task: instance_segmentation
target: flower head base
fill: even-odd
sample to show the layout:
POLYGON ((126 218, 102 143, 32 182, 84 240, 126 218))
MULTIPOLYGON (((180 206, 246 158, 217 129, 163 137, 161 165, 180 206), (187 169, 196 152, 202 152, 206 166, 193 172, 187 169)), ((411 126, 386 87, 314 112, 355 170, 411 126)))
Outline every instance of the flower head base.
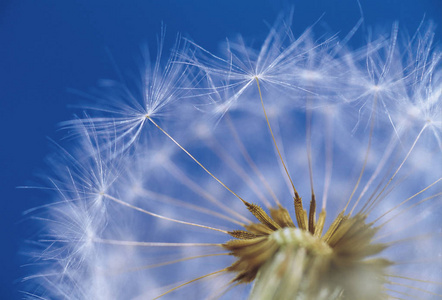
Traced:
MULTIPOLYGON (((358 214, 352 217, 341 213, 333 222, 325 234, 321 236, 324 224, 325 212, 320 213, 319 223, 315 224, 315 212, 310 212, 307 226, 307 213, 300 206, 295 204, 296 215, 300 216, 297 229, 287 210, 281 207, 270 210, 272 217, 268 216, 259 206, 246 203, 249 210, 260 222, 247 225, 245 231, 237 230, 229 233, 236 238, 222 245, 238 260, 226 269, 237 274, 232 282, 246 283, 257 280, 252 295, 252 299, 289 299, 291 295, 298 295, 307 299, 387 299, 382 287, 386 282, 386 268, 392 264, 387 260, 369 258, 382 252, 388 246, 372 242, 377 229, 365 223, 366 217, 362 214, 358 214), (360 287, 361 278, 364 278, 365 289, 360 287)), ((312 201, 311 210, 316 206, 312 201)))

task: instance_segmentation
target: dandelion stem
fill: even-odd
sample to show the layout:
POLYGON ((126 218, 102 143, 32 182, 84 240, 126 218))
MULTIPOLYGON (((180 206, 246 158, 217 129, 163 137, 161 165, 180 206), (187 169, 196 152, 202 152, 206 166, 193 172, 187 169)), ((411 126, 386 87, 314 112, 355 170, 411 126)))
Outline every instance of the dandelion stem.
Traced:
POLYGON ((300 198, 291 178, 287 168, 281 154, 276 142, 267 114, 265 108, 264 104, 261 90, 258 77, 255 77, 257 85, 261 103, 264 113, 266 121, 276 149, 278 153, 279 157, 287 175, 288 179, 289 179, 294 192, 295 198, 300 198))
MULTIPOLYGON (((367 182, 364 188, 358 198, 358 201, 364 196, 373 182, 384 168, 385 165, 387 161, 390 157, 393 151, 399 140, 399 139, 394 138, 389 144, 384 152, 384 153, 375 170, 370 178, 367 182)), ((361 213, 362 212, 366 209, 368 210, 374 203, 372 200, 373 196, 372 194, 361 209, 361 213)), ((377 190, 380 187, 378 186, 377 190)))
POLYGON ((246 160, 249 165, 264 185, 271 196, 277 205, 280 205, 280 202, 276 196, 270 185, 258 168, 252 159, 247 151, 247 150, 239 137, 235 127, 229 115, 227 113, 227 122, 236 142, 237 142, 238 145, 243 156, 246 160))
POLYGON ((124 246, 130 246, 153 247, 211 247, 209 246, 222 247, 223 245, 224 244, 210 243, 174 243, 152 242, 144 242, 134 241, 114 240, 108 239, 94 238, 92 241, 99 243, 106 244, 124 246))
POLYGON ((139 196, 148 197, 155 201, 163 203, 170 203, 174 205, 180 206, 194 211, 212 216, 231 222, 240 226, 244 226, 245 224, 234 219, 226 215, 204 207, 186 202, 180 199, 178 199, 143 188, 142 190, 138 191, 139 196))
POLYGON ((228 231, 222 230, 220 229, 207 226, 189 222, 183 221, 178 220, 163 216, 156 214, 128 203, 107 194, 104 194, 103 196, 115 202, 125 206, 141 212, 157 218, 177 223, 187 225, 203 228, 228 234, 228 231))
MULTIPOLYGON (((420 191, 413 195, 408 198, 402 202, 384 213, 376 219, 373 223, 375 223, 381 219, 386 215, 390 213, 414 198, 420 194, 424 192, 442 180, 442 178, 440 178, 434 182, 420 191)), ((436 196, 441 194, 439 193, 425 199, 430 199, 435 197, 436 196)))
MULTIPOLYGON (((362 168, 356 184, 343 211, 345 212, 353 197, 359 185, 365 170, 367 164, 370 151, 371 147, 372 140, 374 127, 375 116, 377 101, 377 92, 376 94, 373 103, 373 108, 372 106, 373 112, 371 118, 370 130, 368 143, 362 168)), ((360 199, 358 199, 350 212, 350 216, 352 214, 358 203, 360 199)))
POLYGON ((325 163, 325 168, 324 189, 322 199, 322 210, 325 211, 327 202, 328 194, 330 186, 332 174, 333 164, 333 153, 332 124, 331 119, 327 113, 327 125, 325 129, 326 133, 325 146, 326 151, 325 158, 326 162, 325 163))
MULTIPOLYGON (((402 298, 394 297, 394 299, 399 299, 401 300, 410 299, 411 295, 411 294, 406 293, 391 289, 385 289, 385 291, 387 291, 397 293, 401 295, 407 296, 407 298, 402 298)), ((390 295, 389 294, 387 299, 389 299, 390 295)), ((420 299, 418 298, 413 298, 416 299, 420 299)))
POLYGON ((442 297, 442 294, 433 293, 433 292, 414 286, 406 284, 403 284, 395 282, 389 281, 389 284, 394 285, 405 287, 420 291, 421 292, 427 293, 435 296, 442 297))
POLYGON ((227 154, 225 150, 216 139, 211 136, 209 140, 205 140, 205 142, 211 150, 231 168, 235 173, 239 175, 239 177, 247 183, 247 184, 254 192, 258 197, 265 205, 268 208, 272 207, 269 202, 262 193, 247 173, 232 157, 227 154))
MULTIPOLYGON (((442 195, 442 192, 435 194, 420 201, 405 209, 404 209, 394 216, 380 225, 381 227, 390 222, 397 217, 403 213, 414 208, 415 207, 427 201, 440 196, 442 195)), ((405 201, 409 201, 410 200, 417 195, 422 192, 422 191, 417 194, 414 195, 405 201)), ((380 217, 377 219, 375 220, 377 221, 382 217, 385 215, 384 213, 384 215, 380 217)))
POLYGON ((309 172, 309 176, 311 188, 311 191, 312 199, 315 198, 314 187, 313 182, 313 178, 312 157, 312 152, 311 137, 312 115, 310 104, 311 99, 307 99, 306 104, 306 139, 307 155, 309 172))
POLYGON ((195 162, 207 173, 231 193, 244 203, 246 203, 247 202, 234 192, 228 187, 219 179, 214 175, 205 167, 191 154, 180 144, 170 135, 154 121, 151 117, 146 115, 146 118, 162 132, 174 143, 183 151, 195 162))
POLYGON ((316 205, 316 198, 314 190, 313 177, 312 158, 311 135, 312 117, 312 113, 310 105, 311 100, 307 97, 306 106, 306 138, 307 154, 309 171, 309 175, 311 190, 311 201, 309 210, 308 227, 309 231, 313 234, 315 233, 316 205))
POLYGON ((129 269, 121 270, 121 272, 134 272, 139 271, 156 268, 165 266, 190 260, 201 258, 212 257, 217 256, 221 256, 232 255, 229 253, 218 253, 216 254, 210 254, 202 255, 187 257, 170 261, 166 261, 166 262, 149 265, 133 268, 129 269))
POLYGON ((438 285, 442 285, 442 282, 437 282, 425 280, 413 278, 402 276, 389 274, 387 275, 388 277, 399 278, 404 279, 412 281, 416 281, 420 282, 433 284, 438 285))
MULTIPOLYGON (((184 184, 191 190, 205 199, 213 203, 226 212, 247 223, 251 221, 244 216, 221 202, 212 195, 202 188, 199 184, 194 181, 184 172, 177 167, 175 163, 169 161, 165 166, 168 171, 180 182, 184 184)), ((239 225, 244 226, 244 222, 239 225)))
POLYGON ((175 287, 162 294, 158 296, 153 299, 154 300, 158 299, 180 288, 197 281, 208 277, 211 276, 227 271, 226 267, 225 269, 224 269, 214 272, 198 277, 189 281, 175 287))
POLYGON ((426 128, 427 128, 428 124, 425 124, 417 136, 412 145, 407 153, 405 157, 399 166, 389 180, 378 195, 377 197, 378 197, 383 194, 383 193, 395 177, 403 166, 409 157, 416 145, 422 134, 426 128))

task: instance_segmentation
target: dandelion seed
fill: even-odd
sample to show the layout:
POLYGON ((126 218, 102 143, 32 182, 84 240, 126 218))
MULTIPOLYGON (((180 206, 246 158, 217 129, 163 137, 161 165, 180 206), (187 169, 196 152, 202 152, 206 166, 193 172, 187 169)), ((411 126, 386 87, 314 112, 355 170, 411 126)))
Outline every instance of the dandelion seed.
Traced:
POLYGON ((97 102, 94 106, 88 104, 87 108, 101 113, 101 116, 97 115, 79 120, 67 121, 60 125, 69 128, 75 128, 79 125, 84 126, 90 126, 99 134, 105 136, 114 136, 114 144, 125 144, 127 148, 134 144, 141 135, 149 117, 163 117, 171 113, 173 104, 182 96, 183 88, 186 84, 186 68, 184 64, 178 63, 178 52, 187 50, 187 44, 181 45, 179 35, 169 58, 163 67, 162 61, 165 31, 163 27, 159 42, 155 62, 151 62, 148 48, 144 47, 144 61, 145 65, 141 67, 140 82, 133 83, 106 81, 106 94, 98 96, 85 95, 86 98, 91 98, 97 102))

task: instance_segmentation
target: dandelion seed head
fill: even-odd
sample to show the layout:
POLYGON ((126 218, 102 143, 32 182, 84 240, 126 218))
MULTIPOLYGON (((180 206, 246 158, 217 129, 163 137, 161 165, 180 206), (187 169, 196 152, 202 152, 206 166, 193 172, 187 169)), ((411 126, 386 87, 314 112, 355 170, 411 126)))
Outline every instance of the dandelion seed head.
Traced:
POLYGON ((108 103, 83 119, 64 123, 78 132, 73 141, 79 143, 52 159, 54 175, 50 182, 56 193, 54 203, 42 208, 37 218, 45 225, 36 241, 42 266, 30 280, 36 297, 76 299, 148 298, 301 299, 387 299, 401 294, 409 297, 438 296, 441 278, 439 254, 438 217, 442 201, 442 176, 440 168, 434 168, 442 150, 440 136, 441 80, 439 54, 432 47, 430 31, 407 42, 405 49, 399 41, 398 25, 394 24, 389 34, 370 36, 365 47, 353 50, 345 45, 354 33, 349 33, 341 45, 337 34, 315 40, 312 27, 295 38, 286 19, 280 17, 258 48, 240 38, 226 41, 223 55, 213 54, 195 43, 176 50, 164 65, 159 57, 145 66, 140 93, 135 93, 125 84, 105 83, 113 90, 108 103))

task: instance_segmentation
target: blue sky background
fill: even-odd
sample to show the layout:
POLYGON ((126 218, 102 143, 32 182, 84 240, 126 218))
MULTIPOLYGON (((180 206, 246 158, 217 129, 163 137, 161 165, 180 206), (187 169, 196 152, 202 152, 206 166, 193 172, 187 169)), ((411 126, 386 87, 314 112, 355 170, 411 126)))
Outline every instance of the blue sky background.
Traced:
MULTIPOLYGON (((38 191, 17 189, 17 186, 32 184, 45 169, 44 158, 51 150, 47 136, 59 141, 63 134, 57 131, 57 124, 82 110, 68 107, 85 101, 68 90, 72 89, 86 92, 95 86, 98 80, 106 78, 117 79, 115 69, 108 53, 110 52, 116 64, 123 72, 136 72, 141 46, 147 43, 155 54, 156 40, 163 22, 167 27, 167 38, 166 49, 171 46, 176 33, 179 32, 214 52, 219 42, 238 33, 258 39, 265 37, 268 28, 265 22, 273 23, 278 13, 293 6, 295 10, 293 28, 296 35, 300 33, 325 13, 322 19, 333 32, 347 33, 356 23, 360 17, 357 0, 306 0, 292 1, 262 0, 225 0, 221 1, 195 0, 134 0, 130 1, 66 0, 22 0, 18 1, 0 0, 0 197, 1 201, 0 218, 1 241, 0 254, 0 299, 21 299, 19 280, 24 275, 21 266, 25 262, 19 252, 29 231, 23 223, 22 211, 46 203, 45 194, 38 191)), ((413 32, 424 17, 437 23, 437 40, 441 38, 442 0, 361 0, 366 26, 389 28, 394 20, 400 20, 401 27, 413 32)), ((350 43, 362 43, 361 36, 350 43)))

